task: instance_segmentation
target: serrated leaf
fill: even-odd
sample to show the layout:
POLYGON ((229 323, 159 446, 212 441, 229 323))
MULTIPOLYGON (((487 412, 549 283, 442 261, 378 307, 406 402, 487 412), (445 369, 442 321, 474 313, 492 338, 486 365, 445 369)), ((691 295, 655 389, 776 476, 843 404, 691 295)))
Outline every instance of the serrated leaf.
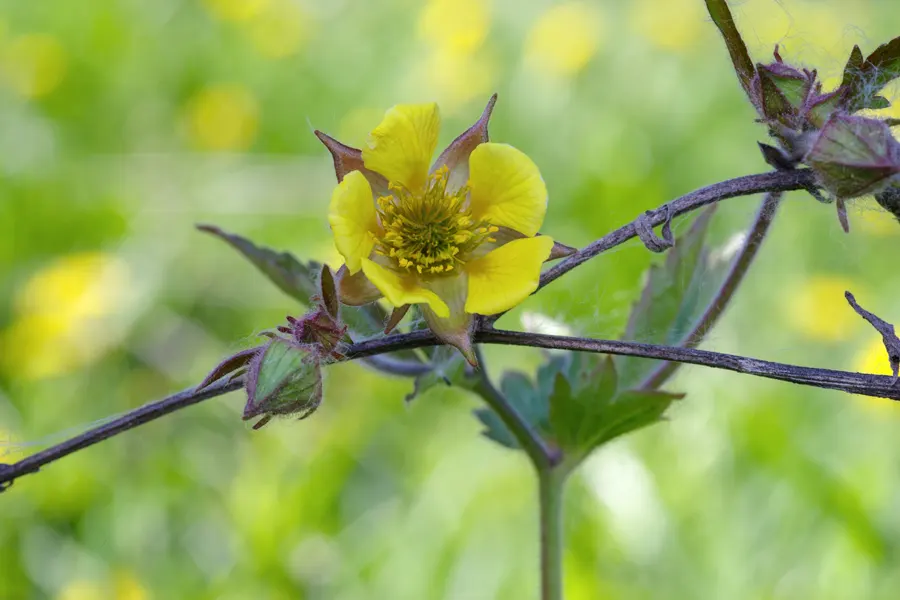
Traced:
POLYGON ((474 416, 481 422, 483 426, 482 435, 488 439, 500 445, 509 449, 516 450, 520 448, 518 442, 497 414, 491 408, 481 408, 473 411, 474 416))
POLYGON ((889 127, 879 120, 843 114, 834 114, 823 127, 805 158, 806 163, 813 168, 824 187, 837 198, 848 199, 879 191, 893 175, 900 173, 900 144, 893 136, 889 127))
POLYGON ((577 463, 598 447, 616 438, 659 421, 673 401, 684 396, 657 391, 644 391, 632 390, 620 391, 614 361, 607 356, 588 361, 575 371, 557 373, 553 392, 550 398, 550 423, 551 435, 560 447, 577 463))
MULTIPOLYGON (((622 339, 647 343, 672 344, 680 343, 682 335, 690 328, 702 303, 703 275, 707 252, 704 247, 708 226, 716 208, 712 207, 703 211, 685 234, 677 240, 675 247, 670 250, 662 266, 655 265, 650 268, 645 285, 640 298, 633 308, 622 339)), ((644 378, 656 369, 658 361, 632 357, 616 357, 616 362, 620 383, 624 389, 638 387, 644 378)))
POLYGON ((736 26, 726 0, 706 0, 707 9, 713 21, 716 25, 724 39, 736 73, 740 82, 748 97, 753 101, 754 97, 752 90, 752 81, 755 74, 753 62, 750 57, 745 44, 736 26))
POLYGON ((618 388, 618 378, 613 360, 609 356, 596 363, 596 368, 592 370, 582 369, 577 373, 569 376, 561 372, 556 375, 554 388, 550 397, 550 427, 553 437, 561 448, 579 454, 588 452, 593 448, 592 441, 606 425, 608 406, 615 396, 618 388))
POLYGON ((198 225, 197 229, 211 234, 221 239, 237 250, 274 283, 281 290, 305 305, 309 304, 310 297, 318 292, 318 286, 316 280, 316 275, 319 271, 320 265, 312 261, 307 264, 302 263, 289 253, 285 252, 277 252, 266 247, 258 246, 249 240, 238 235, 226 232, 219 228, 211 225, 198 225))
POLYGON ((593 449, 623 435, 635 431, 663 420, 664 413, 674 401, 683 398, 683 394, 674 394, 661 391, 654 391, 631 390, 619 394, 609 405, 604 416, 604 426, 596 432, 595 436, 591 442, 593 449))
POLYGON ((548 395, 541 390, 540 386, 536 387, 525 375, 519 372, 507 372, 501 382, 501 390, 504 395, 528 423, 540 431, 546 431, 549 416, 548 395))

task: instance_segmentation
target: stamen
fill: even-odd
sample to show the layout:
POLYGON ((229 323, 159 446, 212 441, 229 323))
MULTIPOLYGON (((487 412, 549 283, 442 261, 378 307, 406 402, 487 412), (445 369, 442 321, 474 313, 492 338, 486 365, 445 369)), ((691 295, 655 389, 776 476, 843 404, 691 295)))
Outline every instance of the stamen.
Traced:
POLYGON ((483 221, 476 221, 467 207, 469 190, 467 186, 448 194, 449 169, 443 165, 431 175, 423 191, 415 193, 395 181, 388 184, 393 194, 376 198, 378 216, 385 233, 377 240, 376 252, 393 260, 396 269, 427 275, 437 276, 454 270, 478 246, 486 241, 497 241, 489 235, 498 231, 497 227, 483 221))

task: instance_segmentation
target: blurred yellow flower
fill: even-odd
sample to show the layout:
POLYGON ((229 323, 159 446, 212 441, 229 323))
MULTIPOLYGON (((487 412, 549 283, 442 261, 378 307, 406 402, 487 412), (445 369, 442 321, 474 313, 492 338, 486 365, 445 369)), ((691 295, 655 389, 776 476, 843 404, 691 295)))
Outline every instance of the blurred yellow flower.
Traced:
POLYGON ((42 34, 29 34, 16 37, 8 41, 2 49, 2 76, 11 88, 26 98, 37 98, 48 95, 56 89, 65 77, 67 63, 65 53, 59 41, 53 36, 42 34))
POLYGON ((243 21, 251 19, 257 15, 270 4, 271 0, 203 0, 205 6, 211 13, 221 19, 229 21, 243 21))
POLYGON ((149 592, 140 581, 133 573, 127 571, 123 571, 116 574, 114 587, 115 591, 115 600, 150 600, 151 596, 149 592))
POLYGON ((78 579, 64 585, 56 597, 56 600, 101 600, 108 597, 103 586, 93 581, 78 579))
MULTIPOLYGON (((880 375, 893 375, 886 349, 880 335, 871 330, 871 342, 857 354, 854 364, 853 369, 862 373, 880 375)), ((865 406, 875 409, 889 411, 894 415, 898 415, 896 402, 889 399, 866 396, 857 396, 865 401, 865 406)))
POLYGON ((10 464, 22 459, 26 456, 25 447, 21 442, 20 437, 10 430, 0 427, 0 463, 10 464))
POLYGON ((527 62, 538 70, 557 76, 574 76, 585 67, 600 47, 602 32, 602 24, 599 14, 593 6, 586 2, 567 2, 552 7, 541 16, 530 31, 526 41, 525 54, 527 62))
POLYGON ((298 3, 290 0, 275 0, 268 3, 266 7, 243 25, 247 35, 255 47, 263 56, 274 59, 283 58, 297 53, 305 42, 307 35, 306 15, 302 13, 298 3))
POLYGON ((832 342, 845 340, 861 326, 861 320, 848 305, 844 295, 845 290, 855 291, 859 288, 853 281, 839 276, 823 275, 813 275, 798 287, 789 290, 785 303, 787 310, 786 325, 811 339, 832 342))
POLYGON ((633 30, 659 47, 669 50, 683 50, 695 46, 702 39, 700 35, 706 23, 706 17, 702 3, 692 0, 669 0, 662 2, 655 0, 641 0, 630 3, 630 19, 633 30))
POLYGON ((119 311, 130 287, 130 278, 127 266, 115 257, 98 253, 83 253, 64 257, 34 275, 16 295, 14 306, 15 317, 11 325, 0 338, 0 356, 10 371, 23 378, 41 378, 59 375, 95 360, 109 345, 112 328, 102 326, 104 319, 119 311))
POLYGON ((870 235, 882 237, 887 237, 900 235, 900 224, 894 216, 873 202, 865 204, 858 204, 860 209, 851 213, 852 225, 858 224, 861 230, 870 235))
POLYGON ((473 99, 487 95, 492 87, 495 71, 493 61, 484 57, 463 55, 451 52, 434 51, 422 62, 422 85, 433 92, 452 113, 473 99))
POLYGON ((420 36, 441 51, 447 53, 467 55, 480 48, 486 38, 490 23, 489 4, 488 0, 430 0, 420 15, 419 24, 420 36))
POLYGON ((204 150, 233 151, 244 150, 250 146, 255 138, 258 125, 258 110, 256 100, 246 88, 236 85, 223 84, 206 88, 197 93, 189 102, 188 111, 189 132, 194 145, 204 150))
POLYGON ((56 596, 56 600, 149 600, 151 596, 147 590, 135 576, 128 572, 119 572, 112 581, 94 581, 83 579, 75 579, 64 586, 56 596))
POLYGON ((785 2, 781 0, 758 0, 753 2, 731 3, 734 17, 747 43, 751 56, 764 57, 764 62, 768 62, 775 44, 781 45, 782 55, 786 57, 794 52, 803 52, 804 63, 828 65, 831 61, 835 63, 835 71, 839 73, 846 61, 846 52, 841 59, 830 54, 835 46, 835 40, 840 40, 841 54, 847 51, 856 43, 860 42, 865 25, 858 19, 868 11, 851 6, 862 3, 847 2, 829 5, 824 2, 785 2), (852 23, 860 29, 854 33, 847 23, 852 23))
POLYGON ((871 335, 872 340, 856 357, 854 369, 862 373, 882 375, 893 375, 885 346, 880 336, 873 330, 871 335))
POLYGON ((337 128, 337 137, 345 142, 357 147, 363 145, 367 139, 370 131, 372 123, 379 121, 384 113, 383 108, 370 107, 358 107, 351 110, 342 117, 337 128))

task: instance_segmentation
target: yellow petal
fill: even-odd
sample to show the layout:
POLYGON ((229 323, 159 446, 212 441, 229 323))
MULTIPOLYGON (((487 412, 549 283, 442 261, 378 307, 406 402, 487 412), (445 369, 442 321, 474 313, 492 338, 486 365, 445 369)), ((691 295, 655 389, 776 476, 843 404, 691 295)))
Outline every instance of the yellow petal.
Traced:
POLYGON ((363 271, 368 278, 384 295, 389 302, 397 307, 407 304, 425 303, 439 316, 444 317, 450 316, 447 304, 435 293, 420 286, 414 278, 401 275, 364 257, 361 262, 363 271))
POLYGON ((440 118, 437 105, 432 103, 417 105, 398 105, 388 110, 382 122, 371 132, 366 147, 361 151, 365 167, 383 175, 390 181, 400 183, 413 192, 422 188, 426 182, 431 158, 436 148, 440 124, 440 118))
POLYGON ((350 274, 356 274, 360 269, 360 261, 369 256, 374 245, 373 233, 379 228, 371 189, 363 174, 358 171, 352 171, 346 175, 333 192, 329 210, 329 222, 334 235, 335 246, 344 258, 350 274))
POLYGON ((550 255, 554 242, 548 235, 512 241, 494 250, 485 256, 467 263, 465 269, 469 276, 468 296, 465 307, 466 312, 487 315, 495 314, 508 310, 521 302, 535 291, 539 282, 541 265, 550 255))
POLYGON ((472 151, 469 161, 472 214, 475 218, 487 220, 493 225, 509 227, 530 237, 537 233, 545 216, 547 204, 547 189, 537 167, 527 155, 509 145, 487 142, 479 145, 472 151))

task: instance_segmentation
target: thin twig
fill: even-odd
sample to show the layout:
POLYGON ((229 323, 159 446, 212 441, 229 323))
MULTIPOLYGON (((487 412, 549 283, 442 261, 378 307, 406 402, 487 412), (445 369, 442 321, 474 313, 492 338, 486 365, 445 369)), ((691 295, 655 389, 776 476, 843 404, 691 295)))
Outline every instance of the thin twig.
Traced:
POLYGON ((413 377, 424 374, 432 370, 433 367, 429 364, 396 358, 386 355, 370 356, 364 361, 367 365, 380 372, 388 374, 406 377, 413 377))
MULTIPOLYGON (((749 375, 862 395, 900 400, 900 387, 893 387, 893 377, 799 366, 710 351, 635 342, 549 335, 499 330, 476 331, 475 342, 621 355, 679 362, 732 371, 749 375)), ((356 344, 347 351, 347 358, 357 358, 392 351, 430 346, 436 344, 437 340, 430 332, 421 331, 370 340, 356 344)))
MULTIPOLYGON (((630 355, 696 364, 733 370, 744 373, 868 395, 897 399, 900 391, 887 384, 882 377, 791 366, 690 349, 581 338, 561 338, 491 330, 496 317, 483 319, 478 326, 489 331, 478 331, 475 341, 630 355)), ((12 465, 0 465, 0 490, 21 475, 34 472, 43 466, 71 453, 185 407, 239 388, 240 380, 225 384, 214 384, 198 392, 188 390, 142 407, 110 422, 24 459, 12 465)), ((643 220, 652 227, 663 224, 667 219, 718 201, 742 195, 809 188, 815 184, 811 171, 806 170, 785 172, 781 171, 743 177, 706 187, 681 197, 647 214, 643 220)), ((364 358, 402 350, 439 344, 431 332, 423 331, 371 340, 352 345, 347 350, 346 359, 364 358)), ((593 257, 638 235, 633 225, 629 224, 608 234, 545 272, 541 278, 540 287, 544 286, 593 257)))
MULTIPOLYGON (((694 327, 682 340, 679 346, 696 349, 724 312, 744 278, 756 256, 769 230, 780 203, 782 193, 774 192, 766 195, 760 206, 753 224, 750 228, 743 246, 732 263, 731 268, 721 285, 694 327)), ((659 389, 675 372, 682 363, 674 362, 665 362, 658 366, 639 387, 646 389, 659 389)))
MULTIPOLYGON (((809 168, 791 171, 778 171, 741 177, 714 184, 691 192, 637 218, 650 227, 655 227, 665 223, 670 219, 723 200, 762 193, 813 189, 815 185, 814 173, 809 168)), ((632 221, 591 243, 544 272, 541 276, 537 291, 589 260, 638 236, 636 222, 632 221)), ((484 317, 482 322, 489 327, 506 313, 484 317)))
MULTIPOLYGON (((892 377, 798 366, 709 351, 633 342, 547 335, 497 330, 476 332, 475 342, 632 356, 693 364, 809 386, 843 391, 856 394, 900 400, 900 387, 895 387, 892 377)), ((74 452, 180 409, 240 388, 243 382, 216 383, 198 392, 191 389, 139 408, 116 419, 10 465, 0 465, 0 491, 19 476, 35 472, 45 465, 74 452)), ((345 358, 349 360, 440 344, 436 337, 428 331, 393 335, 354 344, 345 350, 345 358)))
POLYGON ((0 492, 15 479, 26 474, 37 472, 43 466, 77 451, 176 411, 210 398, 216 397, 241 388, 244 384, 240 379, 232 381, 226 379, 208 386, 199 391, 193 387, 158 401, 148 403, 113 420, 98 426, 56 445, 27 457, 11 465, 0 465, 0 492))
MULTIPOLYGON (((814 173, 807 169, 792 171, 777 171, 761 174, 745 176, 711 185, 691 192, 664 205, 647 215, 650 225, 654 227, 664 223, 670 213, 673 218, 722 200, 737 197, 769 192, 780 192, 805 189, 815 184, 814 173)), ((604 236, 575 253, 545 272, 541 278, 539 289, 547 285, 588 260, 639 235, 632 222, 604 236)))

